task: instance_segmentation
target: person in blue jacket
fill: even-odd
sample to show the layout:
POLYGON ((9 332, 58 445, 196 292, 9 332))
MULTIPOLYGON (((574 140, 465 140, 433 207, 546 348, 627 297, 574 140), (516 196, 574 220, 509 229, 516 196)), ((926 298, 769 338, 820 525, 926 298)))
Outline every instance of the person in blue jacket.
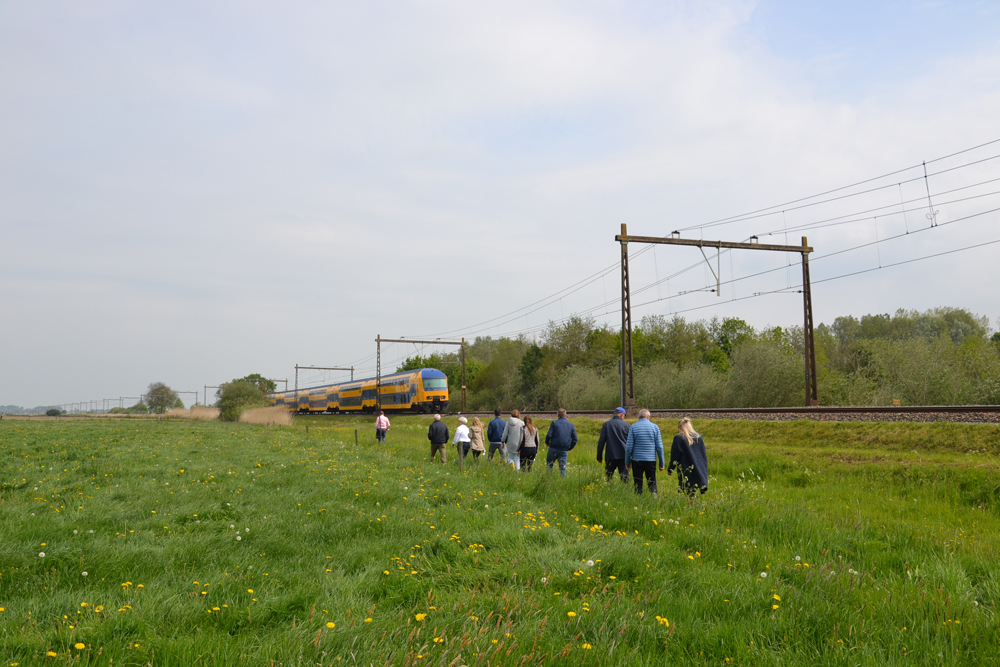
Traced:
POLYGON ((687 416, 678 422, 678 434, 674 436, 671 449, 671 458, 668 471, 668 476, 676 466, 678 473, 679 490, 693 497, 698 490, 703 494, 708 490, 708 474, 707 454, 703 438, 694 430, 691 421, 687 416))
POLYGON ((664 452, 661 433, 658 426, 650 421, 650 412, 645 409, 639 411, 639 419, 629 430, 626 443, 625 456, 626 469, 632 470, 636 494, 642 494, 643 476, 645 475, 650 493, 657 493, 656 471, 657 463, 660 471, 664 469, 664 452))
POLYGON ((557 419, 551 422, 545 438, 545 443, 549 447, 546 460, 547 466, 550 472, 553 468, 553 463, 558 460, 561 476, 565 478, 567 474, 567 466, 568 452, 576 446, 578 438, 574 425, 566 419, 566 410, 559 408, 557 415, 557 419))
POLYGON ((488 460, 492 460, 495 452, 503 448, 502 438, 507 422, 502 418, 500 408, 494 410, 495 418, 488 423, 487 430, 487 439, 489 443, 488 460))

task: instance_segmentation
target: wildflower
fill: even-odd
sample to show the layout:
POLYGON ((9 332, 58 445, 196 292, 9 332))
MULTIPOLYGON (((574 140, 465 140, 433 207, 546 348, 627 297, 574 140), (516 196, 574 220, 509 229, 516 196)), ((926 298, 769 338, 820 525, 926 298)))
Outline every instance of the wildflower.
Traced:
POLYGON ((762 578, 766 578, 767 577, 767 573, 765 572, 761 572, 759 576, 762 578))
POLYGON ((103 605, 98 605, 94 608, 94 612, 97 613, 103 612, 104 608, 103 605))
POLYGON ((44 553, 46 552, 39 552, 38 558, 44 558, 46 554, 44 553))
POLYGON ((252 594, 254 593, 253 589, 247 589, 247 592, 252 594))
POLYGON ((236 538, 237 541, 241 541, 242 537, 238 535, 236 538))
POLYGON ((542 584, 547 583, 547 579, 546 577, 542 577, 541 580, 542 584))
POLYGON ((594 565, 594 561, 592 560, 587 560, 586 564, 590 567, 593 567, 594 565))
POLYGON ((57 653, 52 651, 49 651, 45 654, 49 657, 57 657, 58 654, 57 653))
POLYGON ((370 617, 369 617, 364 620, 365 623, 369 623, 373 621, 374 620, 370 617))
POLYGON ((433 643, 441 643, 444 641, 443 639, 439 637, 435 637, 433 641, 435 642, 433 643))
POLYGON ((778 594, 774 594, 773 597, 775 600, 780 601, 781 601, 781 599, 778 594))
POLYGON ((80 574, 85 577, 88 576, 88 572, 86 571, 84 571, 80 574))
POLYGON ((775 604, 773 605, 772 606, 772 610, 776 610, 779 609, 780 606, 776 604, 775 604))
POLYGON ((795 556, 794 559, 795 560, 798 562, 799 561, 801 561, 801 557, 799 556, 795 556))
POLYGON ((415 615, 415 620, 419 622, 422 622, 427 617, 427 613, 419 613, 415 615))
POLYGON ((571 611, 567 612, 567 616, 571 618, 576 616, 578 614, 574 613, 576 612, 571 611))
POLYGON ((331 629, 335 627, 335 623, 333 622, 327 622, 326 625, 327 628, 331 628, 331 629))
POLYGON ((81 650, 85 648, 85 644, 77 642, 74 646, 75 649, 81 650))
POLYGON ((588 650, 592 649, 592 646, 588 643, 584 643, 581 648, 588 650))

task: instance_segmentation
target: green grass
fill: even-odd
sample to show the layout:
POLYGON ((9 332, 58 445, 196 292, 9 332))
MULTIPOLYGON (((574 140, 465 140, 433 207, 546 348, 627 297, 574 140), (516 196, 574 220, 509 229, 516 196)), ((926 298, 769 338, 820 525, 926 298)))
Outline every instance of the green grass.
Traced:
POLYGON ((426 418, 395 418, 387 447, 376 446, 370 419, 306 418, 284 428, 219 423, 68 421, 0 421, 0 664, 201 665, 519 665, 523 664, 626 665, 702 664, 715 665, 1000 664, 1000 477, 997 473, 998 427, 946 425, 698 422, 708 444, 712 476, 710 493, 692 503, 674 492, 676 481, 662 478, 660 496, 637 496, 619 483, 607 484, 593 454, 600 423, 577 419, 582 444, 571 454, 568 480, 539 469, 519 475, 495 463, 469 461, 460 474, 451 447, 447 466, 427 462, 426 418))

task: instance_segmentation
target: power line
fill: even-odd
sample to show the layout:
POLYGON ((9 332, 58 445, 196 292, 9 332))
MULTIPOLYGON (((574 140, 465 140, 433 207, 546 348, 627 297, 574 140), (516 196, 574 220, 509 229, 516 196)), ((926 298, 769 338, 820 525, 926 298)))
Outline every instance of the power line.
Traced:
MULTIPOLYGON (((806 197, 796 199, 745 213, 718 219, 705 223, 684 228, 681 231, 737 222, 745 218, 776 209, 785 209, 789 206, 831 194, 876 181, 914 169, 922 167, 926 162, 921 163, 869 178, 848 185, 842 186, 806 197)), ((988 146, 996 143, 1000 143, 1000 139, 996 139, 927 161, 926 164, 934 163, 988 146)), ((949 169, 937 173, 945 173, 949 169)))

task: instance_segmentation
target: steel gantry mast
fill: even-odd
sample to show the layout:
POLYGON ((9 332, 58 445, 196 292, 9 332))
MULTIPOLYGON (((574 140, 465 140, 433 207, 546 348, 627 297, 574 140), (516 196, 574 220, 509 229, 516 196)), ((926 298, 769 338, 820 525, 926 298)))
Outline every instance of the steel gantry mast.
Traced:
MULTIPOLYGON (((679 238, 679 232, 674 232, 671 237, 628 236, 626 224, 621 224, 621 234, 614 237, 621 245, 622 295, 622 326, 621 395, 623 407, 635 406, 633 371, 633 354, 632 347, 630 290, 628 268, 628 243, 666 244, 699 247, 704 255, 704 248, 716 248, 720 256, 722 248, 731 249, 758 250, 800 253, 802 260, 803 282, 802 288, 804 315, 804 349, 806 406, 817 406, 818 402, 812 304, 808 256, 814 249, 808 245, 807 237, 802 237, 801 246, 757 243, 755 237, 751 237, 751 242, 730 242, 679 238)), ((721 296, 721 272, 712 270, 717 282, 716 293, 721 296)), ((705 256, 706 262, 711 266, 709 259, 705 256)))

